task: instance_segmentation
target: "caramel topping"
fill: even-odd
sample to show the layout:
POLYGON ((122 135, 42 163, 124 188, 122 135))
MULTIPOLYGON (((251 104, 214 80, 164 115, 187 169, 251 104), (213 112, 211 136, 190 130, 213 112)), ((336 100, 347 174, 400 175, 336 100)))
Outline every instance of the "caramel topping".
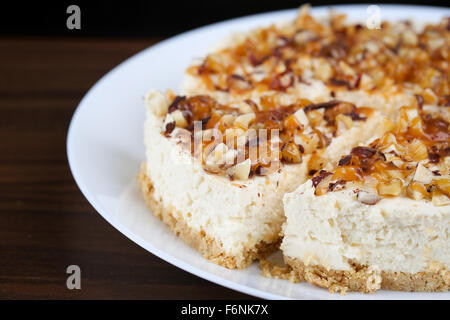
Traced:
POLYGON ((201 79, 209 90, 220 90, 235 94, 241 94, 255 90, 260 92, 270 90, 287 92, 298 83, 308 81, 305 70, 312 71, 314 77, 337 89, 352 90, 356 89, 371 90, 414 84, 418 85, 424 92, 420 97, 422 103, 438 102, 439 105, 449 105, 450 88, 448 54, 450 46, 450 31, 448 27, 448 19, 425 27, 421 32, 416 32, 409 22, 390 23, 383 21, 381 29, 369 29, 358 24, 346 24, 344 15, 330 14, 329 23, 320 23, 304 11, 290 25, 279 27, 273 25, 252 31, 243 39, 232 45, 207 56, 200 65, 192 67, 188 70, 190 74, 201 79))

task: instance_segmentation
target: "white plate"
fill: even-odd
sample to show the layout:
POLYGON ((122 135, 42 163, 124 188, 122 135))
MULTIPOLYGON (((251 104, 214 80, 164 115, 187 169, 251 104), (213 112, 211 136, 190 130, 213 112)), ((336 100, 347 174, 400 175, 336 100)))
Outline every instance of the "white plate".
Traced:
MULTIPOLYGON (((215 44, 217 40, 235 31, 241 31, 294 17, 297 10, 286 10, 235 19, 200 28, 177 36, 153 46, 130 58, 112 70, 96 83, 81 101, 72 119, 67 138, 67 152, 72 173, 83 194, 93 206, 108 222, 133 241, 152 253, 174 265, 198 276, 229 288, 262 298, 275 299, 420 299, 450 299, 449 293, 410 293, 379 291, 373 295, 349 294, 345 296, 329 294, 327 290, 304 283, 295 284, 282 280, 269 279, 262 277, 256 263, 246 270, 229 270, 211 263, 176 237, 157 219, 146 208, 137 187, 136 175, 144 158, 143 135, 142 131, 144 119, 143 95, 151 88, 163 89, 179 87, 185 69, 193 57, 202 57, 208 48, 215 44)), ((381 5, 381 16, 382 20, 418 18, 422 21, 436 21, 445 15, 450 16, 450 9, 412 6, 381 5)), ((368 16, 367 5, 335 6, 339 11, 347 14, 350 19, 363 20, 368 16)), ((312 9, 314 15, 324 15, 329 10, 325 6, 312 9)))

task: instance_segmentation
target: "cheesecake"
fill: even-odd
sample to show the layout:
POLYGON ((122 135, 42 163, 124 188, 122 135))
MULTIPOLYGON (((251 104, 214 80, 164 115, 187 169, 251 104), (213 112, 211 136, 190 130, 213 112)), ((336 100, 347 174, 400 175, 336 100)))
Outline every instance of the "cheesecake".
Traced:
POLYGON ((380 289, 407 291, 448 291, 450 284, 450 251, 449 245, 450 205, 450 139, 448 111, 428 113, 422 110, 432 108, 402 107, 395 128, 368 144, 354 147, 351 152, 340 159, 331 171, 322 170, 292 193, 285 194, 284 201, 286 220, 283 229, 284 238, 281 247, 285 260, 296 272, 297 277, 333 291, 348 291, 373 292, 380 289), (434 118, 436 114, 447 114, 446 118, 434 118))

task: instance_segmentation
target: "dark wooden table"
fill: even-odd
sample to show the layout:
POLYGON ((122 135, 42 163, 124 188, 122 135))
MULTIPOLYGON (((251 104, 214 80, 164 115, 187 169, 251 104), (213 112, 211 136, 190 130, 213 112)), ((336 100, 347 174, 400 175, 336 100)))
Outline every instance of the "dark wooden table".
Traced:
POLYGON ((131 55, 155 43, 158 39, 0 38, 0 298, 17 299, 21 298, 42 299, 218 299, 251 298, 243 294, 221 287, 176 268, 141 248, 112 227, 94 210, 80 192, 71 175, 66 156, 66 134, 72 114, 83 95, 103 74, 131 55), (66 286, 66 267, 73 264, 79 265, 81 269, 81 290, 68 290, 66 286))

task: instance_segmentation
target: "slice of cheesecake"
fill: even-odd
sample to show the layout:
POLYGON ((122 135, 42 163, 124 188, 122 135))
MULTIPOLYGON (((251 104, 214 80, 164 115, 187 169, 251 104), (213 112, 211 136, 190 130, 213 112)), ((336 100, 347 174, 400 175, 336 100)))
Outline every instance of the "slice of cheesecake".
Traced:
POLYGON ((286 106, 275 98, 263 100, 258 103, 248 100, 226 105, 206 95, 192 96, 177 96, 171 92, 165 95, 155 90, 146 95, 147 116, 145 130, 146 161, 140 173, 140 186, 147 203, 155 215, 161 219, 180 237, 210 260, 229 268, 245 268, 252 262, 277 248, 281 239, 280 232, 284 217, 282 199, 285 193, 293 191, 312 174, 327 167, 328 163, 335 161, 357 144, 368 140, 373 134, 385 131, 393 125, 375 110, 368 108, 358 108, 353 104, 335 100, 321 103, 300 99, 286 106))
POLYGON ((420 109, 415 107, 402 107, 395 129, 365 146, 357 146, 347 155, 341 158, 333 170, 319 172, 310 180, 284 197, 284 206, 287 219, 283 227, 284 238, 281 247, 286 261, 294 270, 299 277, 319 286, 328 288, 332 291, 351 291, 372 292, 380 288, 405 291, 448 291, 450 284, 450 244, 449 240, 450 214, 450 149, 449 114, 446 107, 435 107, 428 106, 420 109))

